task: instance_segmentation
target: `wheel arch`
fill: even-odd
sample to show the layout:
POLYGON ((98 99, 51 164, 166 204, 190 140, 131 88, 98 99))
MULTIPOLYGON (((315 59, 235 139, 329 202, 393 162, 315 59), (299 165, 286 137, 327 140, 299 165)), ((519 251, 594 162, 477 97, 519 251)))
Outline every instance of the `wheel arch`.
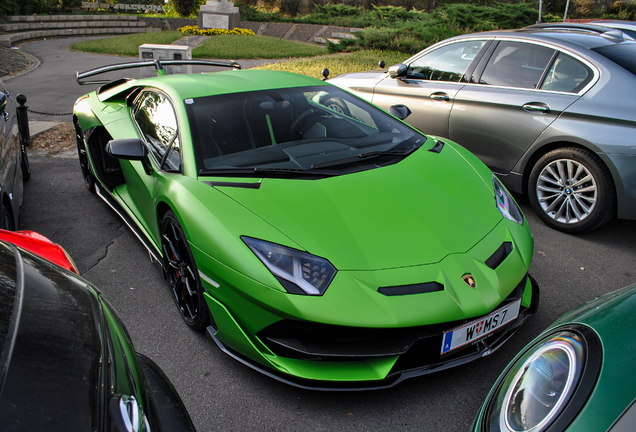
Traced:
POLYGON ((7 209, 11 218, 11 222, 13 223, 14 230, 18 230, 18 220, 16 220, 16 214, 13 208, 11 200, 6 192, 4 192, 3 191, 1 200, 1 204, 4 208, 6 206, 7 209))
POLYGON ((578 148, 589 152, 601 163, 607 168, 611 175, 612 187, 617 197, 619 192, 617 189, 616 181, 617 175, 616 170, 613 164, 608 164, 608 160, 599 156, 597 150, 589 146, 577 142, 565 140, 557 140, 546 144, 538 148, 527 158, 522 166, 521 172, 523 173, 522 180, 522 193, 528 195, 528 186, 531 173, 533 168, 536 164, 543 156, 552 151, 560 148, 564 148, 568 147, 573 148, 578 148))

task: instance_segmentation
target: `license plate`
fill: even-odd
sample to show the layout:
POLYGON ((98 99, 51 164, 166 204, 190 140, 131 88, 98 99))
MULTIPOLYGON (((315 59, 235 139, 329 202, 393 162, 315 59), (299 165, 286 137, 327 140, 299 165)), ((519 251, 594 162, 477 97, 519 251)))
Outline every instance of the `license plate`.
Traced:
POLYGON ((444 333, 441 354, 445 354, 455 349, 459 348, 479 339, 497 330, 506 324, 516 319, 519 313, 521 299, 518 300, 491 313, 485 316, 444 333))

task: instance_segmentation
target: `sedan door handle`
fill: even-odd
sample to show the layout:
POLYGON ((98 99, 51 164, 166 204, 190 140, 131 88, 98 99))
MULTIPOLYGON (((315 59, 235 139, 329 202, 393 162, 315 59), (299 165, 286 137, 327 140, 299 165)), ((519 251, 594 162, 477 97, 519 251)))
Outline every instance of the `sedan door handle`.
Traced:
POLYGON ((443 92, 434 92, 436 93, 432 93, 429 97, 434 100, 439 100, 448 101, 451 99, 450 98, 447 93, 443 92))
POLYGON ((549 113, 551 110, 549 106, 547 104, 539 102, 530 102, 532 103, 527 103, 523 105, 523 109, 528 112, 532 112, 549 113))

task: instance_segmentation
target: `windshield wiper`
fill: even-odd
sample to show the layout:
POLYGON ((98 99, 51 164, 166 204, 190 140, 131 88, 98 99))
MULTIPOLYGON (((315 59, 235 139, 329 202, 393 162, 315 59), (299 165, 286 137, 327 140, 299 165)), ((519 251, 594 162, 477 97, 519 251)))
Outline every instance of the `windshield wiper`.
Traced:
POLYGON ((394 149, 378 151, 373 151, 357 154, 359 155, 336 160, 312 165, 311 168, 315 169, 353 163, 366 159, 387 155, 407 156, 419 148, 422 144, 414 144, 410 146, 402 149, 394 149))

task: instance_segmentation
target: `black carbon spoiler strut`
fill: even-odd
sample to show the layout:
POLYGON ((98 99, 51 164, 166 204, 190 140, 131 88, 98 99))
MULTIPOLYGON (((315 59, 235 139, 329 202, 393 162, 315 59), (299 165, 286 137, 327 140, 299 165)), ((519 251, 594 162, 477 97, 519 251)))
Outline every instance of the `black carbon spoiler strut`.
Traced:
POLYGON ((195 65, 215 67, 224 67, 236 69, 241 69, 241 67, 235 60, 223 61, 195 60, 156 60, 152 61, 140 61, 108 65, 81 72, 76 72, 76 80, 79 85, 104 84, 109 83, 114 80, 95 80, 81 81, 87 78, 97 75, 113 71, 136 68, 147 67, 154 67, 157 73, 157 77, 165 75, 164 65, 195 65))

